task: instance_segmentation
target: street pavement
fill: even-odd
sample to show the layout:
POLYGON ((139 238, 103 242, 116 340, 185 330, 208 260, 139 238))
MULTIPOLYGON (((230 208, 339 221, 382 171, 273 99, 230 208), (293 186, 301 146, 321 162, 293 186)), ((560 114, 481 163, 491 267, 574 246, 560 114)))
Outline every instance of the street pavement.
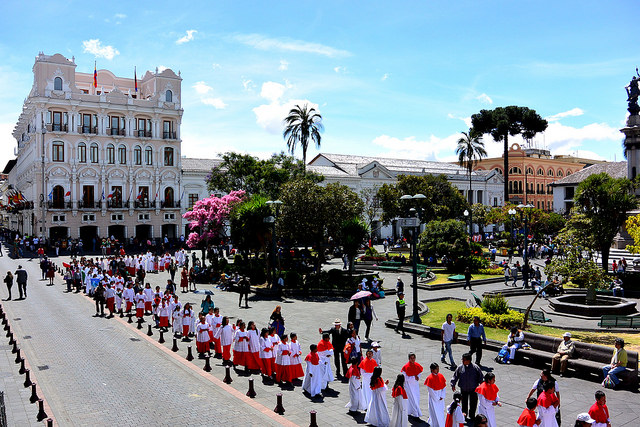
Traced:
MULTIPOLYGON (((37 371, 38 379, 59 425, 194 425, 206 422, 232 422, 236 425, 282 425, 267 415, 276 406, 276 393, 282 393, 286 420, 301 426, 309 424, 309 410, 317 411, 317 424, 337 426, 363 424, 364 414, 353 416, 347 414, 348 384, 336 382, 331 385, 332 391, 320 399, 308 399, 298 386, 291 390, 264 383, 254 375, 256 396, 251 407, 242 398, 248 389, 248 378, 232 371, 232 393, 219 382, 226 374, 219 360, 213 358, 211 375, 200 373, 205 361, 195 359, 190 369, 184 361, 187 346, 179 341, 179 351, 173 355, 169 350, 172 344, 169 334, 164 345, 157 344, 158 331, 151 338, 146 336, 146 326, 141 332, 119 319, 95 318, 93 302, 80 294, 65 294, 60 276, 50 288, 40 279, 37 261, 19 260, 28 269, 30 276, 28 300, 4 302, 5 310, 22 320, 13 322, 20 336, 29 335, 33 337, 21 344, 32 366, 48 366, 37 371)), ((198 285, 199 289, 214 290, 213 300, 223 315, 255 321, 259 328, 267 325, 272 311, 277 304, 281 305, 288 333, 297 331, 305 355, 309 344, 319 342, 318 327, 329 329, 336 317, 345 323, 350 302, 344 298, 326 299, 321 298, 273 300, 252 295, 249 309, 238 308, 238 294, 220 291, 211 285, 198 285)), ((408 352, 414 351, 426 371, 431 362, 439 362, 440 342, 416 336, 402 337, 383 325, 386 320, 395 317, 395 297, 373 302, 379 321, 374 321, 371 337, 382 344, 383 377, 392 383, 407 359, 408 352)), ((493 360, 496 354, 486 351, 482 363, 495 373, 504 407, 496 409, 498 426, 513 425, 522 410, 528 390, 539 375, 539 370, 519 365, 497 365, 493 360)), ((559 378, 564 423, 569 426, 577 413, 587 411, 600 384, 575 378, 559 378)), ((606 395, 614 426, 637 426, 640 413, 637 394, 622 390, 608 391, 606 395)), ((470 291, 454 290, 420 291, 419 298, 424 300, 446 296, 470 297, 470 291)), ((153 286, 166 284, 168 273, 146 275, 153 286)), ((179 293, 180 299, 200 306, 203 295, 179 293)), ((4 257, 0 262, 1 275, 8 268, 15 270, 17 262, 4 257)), ((453 345, 456 362, 468 348, 462 345, 453 345)), ((503 283, 474 287, 477 292, 504 287, 503 283)), ((398 273, 383 274, 387 285, 395 283, 398 273)), ((421 401, 423 413, 427 413, 427 393, 423 387, 421 401)), ((420 420, 411 420, 413 425, 427 425, 425 416, 420 420)), ((406 285, 411 283, 410 274, 400 273, 406 285)), ((448 381, 451 377, 451 370, 441 369, 448 381)), ((54 258, 60 266, 68 257, 54 258)), ((328 266, 341 268, 340 259, 328 266)), ((449 387, 445 401, 450 402, 451 392, 449 387)), ((388 392, 389 410, 392 400, 388 392)))

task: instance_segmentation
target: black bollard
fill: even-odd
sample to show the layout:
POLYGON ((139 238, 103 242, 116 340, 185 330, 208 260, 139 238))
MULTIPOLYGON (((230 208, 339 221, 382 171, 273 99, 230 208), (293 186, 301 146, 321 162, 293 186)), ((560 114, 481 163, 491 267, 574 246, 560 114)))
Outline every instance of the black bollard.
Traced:
POLYGON ((47 420, 47 427, 53 427, 53 419, 49 418, 47 420))
POLYGON ((230 372, 231 368, 230 366, 226 366, 226 372, 225 376, 223 380, 224 383, 228 384, 232 383, 233 380, 232 380, 230 372))
POLYGON ((206 356, 205 357, 205 364, 203 368, 204 371, 207 372, 211 372, 212 369, 210 365, 210 356, 208 355, 206 356))
POLYGON ((173 345, 171 349, 173 352, 177 352, 179 349, 177 345, 177 339, 175 338, 173 338, 173 345))
POLYGON ((251 398, 255 398, 256 394, 255 390, 254 389, 254 381, 251 377, 248 381, 249 381, 249 389, 245 396, 247 396, 251 398))
POLYGON ((318 427, 318 425, 316 421, 316 416, 317 412, 315 410, 311 410, 310 413, 310 423, 309 427, 318 427))
POLYGON ((10 335, 8 344, 10 345, 14 345, 15 342, 13 333, 10 334, 10 335))
POLYGON ((18 350, 17 340, 14 340, 13 345, 12 352, 13 354, 17 353, 19 349, 18 350))
POLYGON ((129 323, 129 324, 133 323, 132 319, 132 315, 131 312, 128 312, 128 319, 127 323, 129 323))
POLYGON ((37 394, 36 386, 36 382, 31 384, 32 392, 30 399, 30 402, 33 403, 37 402, 39 398, 37 394))
POLYGON ((150 323, 148 326, 148 329, 147 336, 153 336, 152 327, 150 323))
POLYGON ((123 310, 121 308, 119 311, 119 316, 120 318, 124 318, 123 310))
POLYGON ((192 354, 192 346, 188 346, 188 352, 186 358, 187 361, 192 361, 194 358, 192 354))
POLYGON ((142 324, 143 320, 142 318, 138 318, 137 323, 137 329, 142 329, 142 324))
POLYGON ((12 332, 10 326, 8 322, 7 323, 5 327, 6 332, 7 330, 6 337, 9 338, 12 332))
POLYGON ((27 369, 25 371, 26 380, 25 378, 24 387, 26 388, 31 386, 32 382, 30 378, 30 371, 31 370, 27 369))
POLYGON ((279 415, 283 415, 285 411, 285 410, 282 403, 282 393, 277 393, 277 404, 275 408, 274 407, 274 412, 278 413, 279 415))
POLYGON ((16 355, 15 364, 20 363, 21 355, 21 351, 22 350, 18 349, 16 355))
POLYGON ((37 415, 37 421, 40 422, 47 418, 47 416, 48 416, 44 410, 44 401, 41 399, 39 399, 38 402, 39 407, 39 411, 37 415))
POLYGON ((22 356, 20 359, 20 364, 21 366, 19 370, 19 374, 24 374, 25 372, 25 360, 22 356))
MULTIPOLYGON (((160 336, 158 342, 161 344, 165 343, 164 335, 162 334, 164 334, 162 330, 160 330, 160 336)), ((151 326, 149 326, 150 329, 148 330, 151 330, 151 326)))

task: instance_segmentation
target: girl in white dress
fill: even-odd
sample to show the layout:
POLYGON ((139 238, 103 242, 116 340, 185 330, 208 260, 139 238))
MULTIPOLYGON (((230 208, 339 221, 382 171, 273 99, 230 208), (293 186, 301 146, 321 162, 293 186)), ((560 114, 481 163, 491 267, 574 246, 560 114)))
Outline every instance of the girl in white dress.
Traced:
POLYGON ((394 384, 392 391, 393 405, 389 427, 408 427, 408 409, 407 405, 408 401, 408 397, 404 388, 405 378, 404 374, 399 374, 394 384))
POLYGON ((367 410, 367 413, 364 420, 365 422, 377 427, 388 427, 390 422, 390 418, 387 405, 386 394, 388 379, 386 382, 381 378, 382 368, 376 367, 371 377, 370 383, 368 385, 372 392, 372 398, 367 410))
POLYGON ((499 389, 495 384, 495 374, 491 373, 486 373, 484 380, 476 389, 476 392, 478 396, 478 408, 477 413, 486 416, 487 420, 488 420, 487 427, 497 427, 495 416, 495 406, 502 406, 498 393, 499 389))
POLYGON ((367 408, 362 390, 362 385, 361 374, 358 365, 358 360, 352 357, 351 362, 351 366, 345 375, 345 377, 349 379, 349 392, 350 400, 345 407, 349 408, 350 413, 368 409, 367 408))

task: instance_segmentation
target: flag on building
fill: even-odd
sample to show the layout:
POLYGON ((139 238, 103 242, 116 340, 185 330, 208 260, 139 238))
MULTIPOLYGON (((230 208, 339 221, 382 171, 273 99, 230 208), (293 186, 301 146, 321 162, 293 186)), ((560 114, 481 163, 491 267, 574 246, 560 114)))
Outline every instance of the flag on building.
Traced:
POLYGON ((136 198, 136 199, 140 200, 138 199, 142 199, 143 195, 143 191, 142 188, 136 198))
POLYGON ((97 63, 98 62, 94 61, 94 80, 93 85, 94 83, 94 88, 97 88, 97 70, 96 65, 97 67, 97 63))
POLYGON ((65 197, 70 197, 71 195, 71 191, 67 191, 65 194, 65 197))
POLYGON ((103 187, 101 196, 102 200, 105 200, 105 191, 103 187))
POLYGON ((107 197, 107 199, 109 199, 113 198, 114 193, 112 191, 107 197))
POLYGON ((159 190, 157 190, 155 194, 155 196, 154 200, 157 200, 159 196, 159 190))
POLYGON ((185 191, 183 190, 179 200, 182 201, 184 194, 185 191))
POLYGON ((130 192, 128 199, 129 200, 130 200, 132 195, 133 187, 131 187, 130 192))
POLYGON ((135 92, 138 92, 137 77, 136 68, 134 65, 134 78, 135 92))
MULTIPOLYGON (((49 200, 52 200, 53 198, 53 192, 51 189, 51 191, 48 195, 49 200)), ((18 201, 19 201, 19 199, 15 200, 18 201)), ((17 199, 17 196, 16 197, 17 199)))

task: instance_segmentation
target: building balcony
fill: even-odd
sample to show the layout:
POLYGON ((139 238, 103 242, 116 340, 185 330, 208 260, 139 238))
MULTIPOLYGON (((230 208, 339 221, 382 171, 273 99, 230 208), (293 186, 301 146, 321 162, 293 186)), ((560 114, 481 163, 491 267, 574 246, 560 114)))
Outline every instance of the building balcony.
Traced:
POLYGON ((47 131, 52 132, 68 132, 68 125, 64 124, 47 124, 46 127, 47 131))
POLYGON ((152 133, 151 131, 143 130, 137 130, 136 133, 138 137, 150 138, 152 137, 152 133))
POLYGON ((52 210, 68 210, 72 209, 73 202, 69 201, 69 202, 55 200, 53 201, 48 201, 47 204, 47 209, 52 210))
POLYGON ((101 199, 97 201, 89 200, 82 200, 77 202, 78 204, 78 209, 81 210, 92 210, 101 209, 102 203, 101 199))
POLYGON ((78 133, 85 134, 98 134, 98 130, 97 126, 78 126, 78 133))
POLYGON ((129 201, 115 200, 107 200, 107 208, 112 210, 123 209, 128 209, 130 204, 129 201))
POLYGON ((180 201, 175 201, 177 202, 171 201, 161 201, 160 203, 160 207, 163 208, 170 208, 168 209, 175 208, 180 208, 180 201))
POLYGON ((173 140, 177 139, 176 136, 176 132, 170 132, 164 131, 163 134, 163 139, 168 139, 173 140))
POLYGON ((140 200, 136 200, 134 206, 137 209, 155 209, 156 205, 156 201, 140 200))
POLYGON ((109 135, 114 136, 125 136, 125 129, 109 128, 108 131, 109 135))

